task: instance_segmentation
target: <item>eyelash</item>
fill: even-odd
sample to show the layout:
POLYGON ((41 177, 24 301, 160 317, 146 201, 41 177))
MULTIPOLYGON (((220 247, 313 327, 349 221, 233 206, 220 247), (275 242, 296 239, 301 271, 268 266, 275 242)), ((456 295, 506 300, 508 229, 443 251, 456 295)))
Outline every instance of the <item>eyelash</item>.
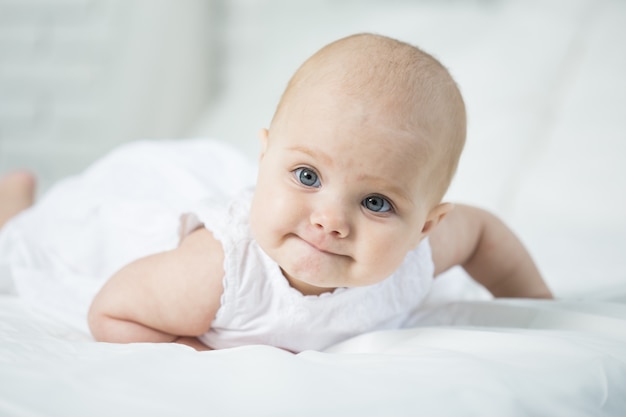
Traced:
MULTIPOLYGON (((361 201, 361 205, 371 212, 378 214, 393 213, 395 212, 394 204, 385 197, 374 194, 366 197, 361 201), (382 200, 382 207, 387 209, 384 211, 371 209, 368 204, 377 199, 382 200)), ((297 182, 302 185, 309 188, 317 188, 321 187, 319 176, 312 168, 304 167, 299 167, 292 171, 292 172, 297 182), (313 184, 308 184, 304 182, 303 175, 307 175, 313 177, 313 184)))

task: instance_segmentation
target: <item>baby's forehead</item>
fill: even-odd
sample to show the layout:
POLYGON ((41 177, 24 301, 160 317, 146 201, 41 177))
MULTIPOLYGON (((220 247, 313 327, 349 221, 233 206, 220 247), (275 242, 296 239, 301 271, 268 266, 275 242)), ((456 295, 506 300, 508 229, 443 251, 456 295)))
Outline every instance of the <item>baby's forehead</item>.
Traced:
POLYGON ((308 154, 334 167, 364 173, 377 171, 381 173, 397 176, 400 181, 418 174, 419 168, 427 166, 431 152, 431 145, 429 140, 413 130, 408 130, 389 123, 373 120, 365 120, 349 114, 343 114, 339 117, 333 117, 320 124, 306 119, 301 126, 297 120, 291 120, 290 128, 275 131, 288 149, 304 154, 308 154))
POLYGON ((417 117, 392 95, 380 95, 376 97, 368 97, 356 96, 339 90, 335 87, 323 87, 318 88, 308 88, 293 96, 291 101, 286 101, 282 114, 273 121, 271 132, 284 132, 285 139, 314 141, 323 140, 326 133, 334 137, 333 145, 344 146, 347 153, 373 153, 379 158, 392 157, 399 151, 402 156, 409 157, 414 161, 424 163, 426 154, 434 147, 434 134, 420 121, 425 117, 424 112, 417 117), (309 133, 315 136, 309 138, 309 133))

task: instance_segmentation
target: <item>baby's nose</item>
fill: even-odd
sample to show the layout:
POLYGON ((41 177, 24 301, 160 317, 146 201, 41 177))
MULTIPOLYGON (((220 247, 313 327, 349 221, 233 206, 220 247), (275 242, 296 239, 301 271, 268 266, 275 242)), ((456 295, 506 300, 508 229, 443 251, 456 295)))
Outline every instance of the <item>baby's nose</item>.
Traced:
POLYGON ((324 233, 332 235, 339 238, 344 238, 348 236, 350 232, 349 216, 346 210, 339 204, 334 204, 332 205, 326 205, 317 209, 312 212, 310 220, 312 225, 318 229, 322 230, 324 233))

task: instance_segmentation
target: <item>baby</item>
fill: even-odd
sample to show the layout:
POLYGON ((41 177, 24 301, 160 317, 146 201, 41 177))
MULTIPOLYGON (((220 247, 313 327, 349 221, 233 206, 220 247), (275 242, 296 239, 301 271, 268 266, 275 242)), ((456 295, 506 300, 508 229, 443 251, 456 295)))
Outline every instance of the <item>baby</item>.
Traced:
MULTIPOLYGON (((524 247, 509 229, 494 216, 478 208, 441 202, 455 172, 464 145, 466 129, 464 102, 454 80, 436 59, 411 45, 379 35, 361 34, 341 39, 322 48, 298 69, 283 95, 268 129, 260 132, 261 152, 255 190, 245 191, 228 204, 200 206, 182 217, 178 247, 137 259, 115 273, 95 296, 88 315, 89 326, 96 340, 114 342, 180 342, 199 349, 232 347, 247 344, 267 344, 293 351, 320 349, 364 332, 406 326, 428 292, 434 277, 458 264, 496 297, 526 297, 551 298, 551 293, 524 247)), ((15 178, 0 182, 0 197, 14 183, 15 178)))

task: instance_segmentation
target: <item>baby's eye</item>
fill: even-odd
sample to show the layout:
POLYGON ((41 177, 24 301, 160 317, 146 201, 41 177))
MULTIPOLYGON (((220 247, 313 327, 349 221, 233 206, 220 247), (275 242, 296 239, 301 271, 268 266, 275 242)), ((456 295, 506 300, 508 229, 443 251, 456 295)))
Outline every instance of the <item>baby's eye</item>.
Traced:
POLYGON ((380 213, 389 212, 393 210, 391 203, 386 199, 382 197, 378 196, 369 196, 362 200, 362 205, 369 210, 375 212, 380 213))
POLYGON ((321 186, 321 184, 318 175, 312 170, 308 168, 297 168, 294 173, 298 181, 302 184, 308 187, 314 187, 316 188, 321 186))

